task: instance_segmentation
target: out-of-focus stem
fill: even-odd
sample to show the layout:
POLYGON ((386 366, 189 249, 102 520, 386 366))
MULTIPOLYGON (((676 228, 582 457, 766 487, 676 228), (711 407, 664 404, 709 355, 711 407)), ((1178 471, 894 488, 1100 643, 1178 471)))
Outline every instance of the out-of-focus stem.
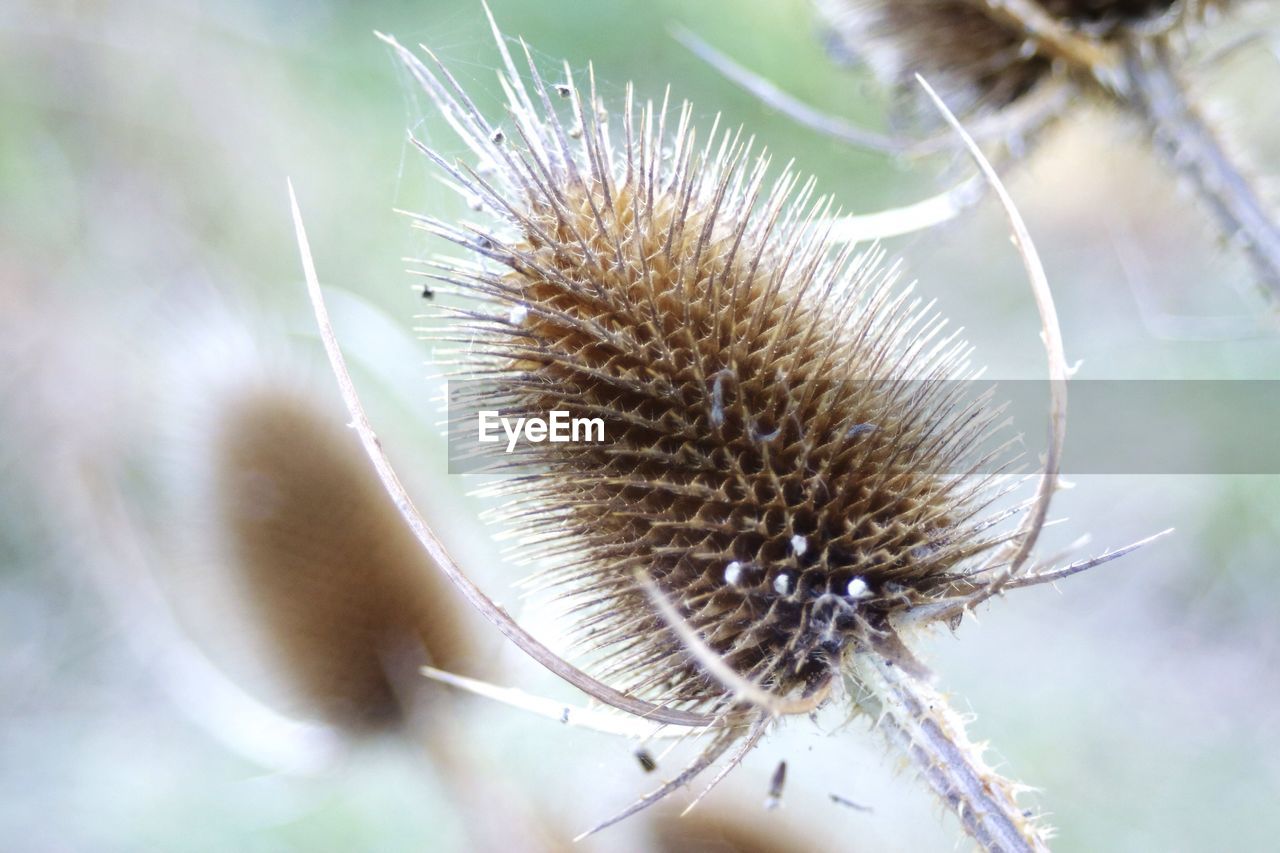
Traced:
POLYGON ((1185 176, 1208 206, 1224 236, 1244 249, 1272 301, 1280 300, 1280 227, 1257 193, 1257 183, 1246 176, 1224 147, 1217 133, 1191 103, 1184 84, 1175 71, 1167 42, 1163 38, 1140 41, 1128 52, 1126 103, 1147 124, 1155 145, 1178 172, 1185 176))
POLYGON ((967 833, 988 853, 1038 853, 1049 850, 1029 813, 1017 804, 1014 784, 995 773, 982 759, 981 750, 967 739, 961 718, 951 709, 945 698, 930 684, 928 674, 914 661, 896 654, 870 651, 856 655, 854 677, 865 692, 859 703, 878 718, 878 726, 894 749, 909 758, 920 776, 960 822, 967 833))

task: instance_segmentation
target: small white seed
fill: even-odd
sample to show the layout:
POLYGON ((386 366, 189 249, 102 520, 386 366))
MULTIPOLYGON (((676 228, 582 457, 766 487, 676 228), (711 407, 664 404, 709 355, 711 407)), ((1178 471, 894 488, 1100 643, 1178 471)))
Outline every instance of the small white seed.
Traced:
POLYGON ((864 579, 860 577, 855 577, 849 581, 846 591, 849 598, 855 599, 861 599, 871 595, 868 586, 864 579))
POLYGON ((729 563, 726 567, 724 573, 724 578, 725 582, 731 585, 737 585, 741 579, 742 575, 742 564, 736 560, 729 563))
POLYGON ((799 534, 791 536, 790 542, 792 549, 796 556, 802 556, 808 551, 808 543, 807 538, 799 534))
POLYGON ((791 584, 791 579, 788 573, 784 572, 777 575, 774 580, 773 585, 776 592, 782 595, 786 595, 790 592, 791 584))

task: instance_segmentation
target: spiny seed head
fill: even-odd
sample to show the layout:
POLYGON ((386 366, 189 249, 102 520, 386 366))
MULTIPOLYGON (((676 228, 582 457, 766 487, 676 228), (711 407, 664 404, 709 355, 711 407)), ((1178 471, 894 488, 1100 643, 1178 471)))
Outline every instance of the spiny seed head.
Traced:
POLYGON ((963 572, 967 561, 992 545, 978 514, 989 498, 993 475, 949 476, 968 447, 991 430, 991 411, 955 409, 943 386, 923 380, 966 375, 968 349, 882 265, 879 251, 829 250, 819 225, 831 206, 787 170, 767 184, 768 160, 736 131, 712 132, 701 143, 689 108, 635 107, 628 88, 618 139, 611 136, 603 113, 573 85, 561 111, 530 60, 528 88, 508 59, 508 142, 501 150, 490 144, 490 126, 440 65, 429 67, 401 48, 402 56, 469 147, 495 170, 485 177, 423 149, 469 193, 481 195, 498 223, 492 228, 464 228, 416 215, 417 224, 479 254, 487 263, 438 262, 427 272, 478 303, 441 310, 451 321, 438 336, 461 344, 465 368, 484 379, 480 403, 513 418, 559 411, 606 420, 605 443, 526 443, 515 450, 521 467, 533 472, 504 484, 513 501, 502 516, 526 536, 525 551, 550 561, 538 580, 567 604, 576 638, 597 656, 601 677, 654 700, 690 708, 715 708, 732 700, 687 651, 636 577, 641 572, 735 671, 778 693, 803 691, 828 676, 846 653, 865 646, 895 612, 972 589, 963 572), (566 126, 584 131, 571 141, 566 126))
POLYGON ((453 667, 474 656, 450 590, 429 565, 364 460, 355 436, 335 424, 330 412, 284 388, 270 385, 230 395, 219 409, 219 425, 212 444, 217 521, 229 566, 235 572, 283 670, 314 715, 354 730, 383 726, 400 718, 396 676, 407 674, 417 683, 416 668, 424 656, 440 666, 453 667))
MULTIPOLYGON (((917 72, 927 78, 959 114, 999 110, 1016 102, 1048 79, 1083 81, 1091 70, 1056 63, 1012 4, 985 0, 815 0, 830 28, 836 55, 866 62, 881 79, 893 86, 911 86, 917 72)), ((1183 15, 1183 4, 1177 0, 1032 0, 1031 5, 1046 13, 1049 19, 1077 36, 1104 45, 1149 37, 1186 24, 1197 15, 1183 15)), ((1196 14, 1226 6, 1229 0, 1208 0, 1194 6, 1196 14)))

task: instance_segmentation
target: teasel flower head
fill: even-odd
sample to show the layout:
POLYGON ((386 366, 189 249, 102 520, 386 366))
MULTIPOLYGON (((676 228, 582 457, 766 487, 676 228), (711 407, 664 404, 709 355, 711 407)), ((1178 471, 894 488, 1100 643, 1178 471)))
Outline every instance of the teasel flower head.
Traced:
MULTIPOLYGON (((953 133, 921 133, 914 120, 923 109, 924 125, 938 114, 927 99, 914 98, 916 74, 931 82, 998 162, 1013 162, 1031 150, 1042 133, 1085 101, 1114 111, 1132 123, 1180 186, 1191 190, 1225 244, 1244 253, 1271 308, 1280 297, 1280 220, 1261 174, 1212 117, 1195 85, 1196 74, 1249 45, 1263 43, 1264 22, 1233 13, 1242 30, 1221 47, 1206 32, 1208 25, 1249 5, 1238 0, 933 0, 816 0, 838 59, 863 62, 894 91, 889 113, 897 120, 889 133, 864 128, 803 102, 685 30, 676 36, 712 66, 766 103, 804 125, 853 146, 892 155, 920 156, 955 150, 953 133)), ((963 184, 928 202, 940 211, 922 227, 949 220, 970 206, 976 195, 963 184)), ((856 234, 863 223, 850 216, 850 232, 856 234)))
POLYGON ((452 695, 419 675, 422 665, 486 676, 483 647, 456 591, 423 554, 361 452, 358 438, 333 414, 331 393, 323 393, 300 371, 276 371, 213 394, 213 427, 206 450, 213 477, 208 522, 219 535, 223 568, 237 583, 242 610, 291 700, 293 713, 321 721, 355 745, 372 735, 389 735, 425 754, 447 785, 451 806, 465 816, 469 843, 480 849, 564 849, 553 823, 519 798, 485 766, 482 758, 458 744, 464 714, 452 695), (495 808, 505 816, 500 823, 486 819, 495 808))
POLYGON ((584 92, 567 66, 561 79, 545 82, 531 61, 528 86, 512 67, 504 80, 510 117, 500 125, 485 120, 440 65, 432 68, 406 52, 405 60, 491 175, 430 156, 494 215, 492 225, 464 228, 416 215, 417 224, 476 253, 485 263, 442 261, 426 272, 468 300, 440 311, 451 321, 435 336, 456 343, 479 406, 516 419, 557 411, 604 421, 605 442, 523 443, 510 458, 527 473, 504 486, 512 499, 500 517, 524 536, 523 554, 549 563, 535 581, 568 609, 573 635, 607 682, 658 704, 706 713, 724 712, 737 701, 693 654, 654 598, 667 603, 730 670, 778 697, 809 697, 830 689, 845 656, 883 635, 893 614, 973 590, 965 569, 996 542, 985 514, 996 475, 955 476, 967 450, 990 432, 996 413, 956 406, 939 379, 967 376, 967 346, 894 279, 878 251, 829 250, 819 224, 832 207, 788 169, 768 183, 768 160, 735 130, 697 135, 690 106, 635 105, 629 90, 615 142, 592 80, 584 92))
POLYGON ((422 697, 415 669, 425 662, 451 669, 470 665, 476 645, 457 607, 454 592, 426 561, 362 456, 357 440, 316 400, 284 382, 275 382, 226 391, 219 401, 207 450, 212 479, 207 524, 217 531, 220 561, 241 593, 244 608, 263 636, 269 657, 304 712, 355 734, 396 726, 422 697))
MULTIPOLYGON (((997 156, 1017 158, 1046 129, 1084 100, 1111 108, 1134 124, 1180 186, 1192 190, 1224 244, 1243 252, 1271 309, 1280 297, 1280 217, 1259 170, 1214 117, 1194 83, 1199 71, 1252 43, 1259 43, 1266 21, 1249 21, 1245 14, 1231 15, 1243 24, 1226 46, 1215 48, 1205 26, 1248 5, 1237 0, 922 0, 817 0, 818 9, 829 25, 837 56, 863 60, 884 82, 900 90, 918 73, 933 81, 956 112, 971 122, 975 135, 998 144, 997 156)), ((854 144, 895 153, 935 153, 948 147, 937 137, 905 139, 863 131, 778 95, 756 77, 704 45, 693 48, 747 87, 809 125, 854 144)), ((922 104, 917 98, 894 98, 894 112, 922 104)))
POLYGON ((961 116, 1000 111, 1026 98, 1037 90, 1064 83, 1107 88, 1118 85, 1116 62, 1124 48, 1137 42, 1193 30, 1206 17, 1224 8, 1229 0, 990 0, 818 0, 817 8, 829 27, 836 55, 867 63, 882 81, 898 87, 910 87, 917 72, 931 81, 961 116))

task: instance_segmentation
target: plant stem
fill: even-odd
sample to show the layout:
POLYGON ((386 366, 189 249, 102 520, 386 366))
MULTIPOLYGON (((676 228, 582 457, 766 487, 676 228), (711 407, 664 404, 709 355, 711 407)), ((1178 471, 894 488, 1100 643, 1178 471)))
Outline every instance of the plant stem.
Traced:
POLYGON ((1280 231, 1273 216, 1256 193, 1256 182, 1246 176, 1224 147, 1220 138, 1191 102, 1183 81, 1176 74, 1166 39, 1160 38, 1138 42, 1127 52, 1127 93, 1121 96, 1128 107, 1138 115, 1152 135, 1155 146, 1167 158, 1173 168, 1190 180, 1199 196, 1204 199, 1224 236, 1244 249, 1273 303, 1280 299, 1280 231))
POLYGON ((951 709, 945 698, 930 683, 930 674, 897 642, 893 643, 899 651, 874 649, 854 656, 854 678, 867 694, 859 700, 863 708, 877 717, 879 727, 892 747, 908 757, 921 777, 949 810, 956 815, 966 832, 988 853, 1041 853, 1048 850, 1039 827, 1035 826, 1031 815, 1016 803, 1016 785, 998 775, 981 758, 982 749, 968 740, 962 719, 951 709))

